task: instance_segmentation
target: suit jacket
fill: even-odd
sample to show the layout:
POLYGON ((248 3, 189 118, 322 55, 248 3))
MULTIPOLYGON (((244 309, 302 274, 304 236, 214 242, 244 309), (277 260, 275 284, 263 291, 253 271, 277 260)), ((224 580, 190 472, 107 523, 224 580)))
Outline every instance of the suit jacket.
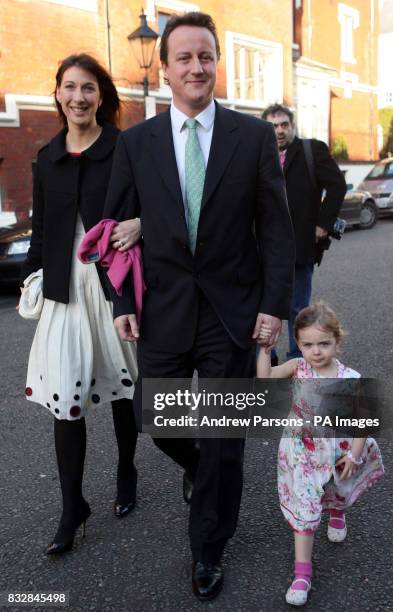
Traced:
MULTIPOLYGON (((283 175, 280 167, 274 133, 271 125, 258 119, 228 110, 216 103, 216 114, 202 200, 195 255, 191 253, 174 149, 169 110, 120 134, 114 157, 113 169, 104 212, 106 217, 120 220, 140 216, 143 235, 144 276, 147 289, 143 301, 141 333, 144 342, 161 350, 183 352, 192 347, 197 324, 199 290, 203 292, 232 337, 239 346, 248 347, 258 311, 284 318, 289 315, 292 290, 294 251, 293 233, 286 200, 283 175)), ((134 312, 127 300, 114 296, 114 316, 134 312)))
POLYGON ((346 184, 342 173, 330 154, 327 145, 321 141, 312 140, 311 145, 314 161, 316 180, 318 186, 317 190, 313 187, 307 166, 301 139, 296 137, 288 148, 284 165, 284 171, 289 208, 294 228, 296 243, 296 262, 300 264, 309 263, 314 263, 316 259, 315 238, 315 229, 316 224, 329 231, 333 229, 334 223, 339 213, 346 191, 346 184), (322 193, 324 189, 326 192, 322 203, 322 193))
MULTIPOLYGON (((65 146, 66 129, 64 129, 39 151, 34 181, 33 198, 33 215, 31 244, 21 274, 22 281, 32 272, 43 267, 43 296, 52 300, 64 303, 69 302, 69 282, 76 220, 78 209, 86 231, 101 220, 112 165, 113 155, 119 130, 111 125, 106 125, 97 141, 78 157, 72 157, 67 152, 65 146)), ((100 266, 96 266, 105 295, 109 299, 105 275, 100 266)))

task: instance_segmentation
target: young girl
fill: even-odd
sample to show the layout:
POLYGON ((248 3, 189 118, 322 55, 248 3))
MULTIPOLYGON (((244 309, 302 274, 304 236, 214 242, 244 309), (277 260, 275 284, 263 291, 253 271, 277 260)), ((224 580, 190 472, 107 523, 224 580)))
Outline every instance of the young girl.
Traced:
MULTIPOLYGON (((373 438, 356 438, 352 439, 331 437, 315 438, 304 427, 300 430, 286 430, 280 442, 278 457, 278 489, 282 512, 294 531, 295 547, 295 574, 294 579, 286 594, 286 602, 293 605, 304 605, 311 587, 312 565, 311 559, 315 532, 320 522, 322 511, 327 510, 330 514, 327 536, 331 542, 343 542, 347 533, 345 511, 372 483, 384 474, 380 450, 373 438)), ((302 383, 302 379, 343 378, 360 378, 359 373, 343 365, 336 357, 343 334, 341 326, 333 310, 321 301, 300 311, 295 321, 294 334, 303 357, 292 359, 279 366, 270 368, 270 348, 262 349, 259 354, 257 366, 257 376, 261 378, 293 378, 293 397, 290 417, 308 419, 315 409, 314 404, 307 401, 313 394, 310 385, 302 383)), ((271 335, 268 326, 261 326, 260 339, 267 338, 271 335)))

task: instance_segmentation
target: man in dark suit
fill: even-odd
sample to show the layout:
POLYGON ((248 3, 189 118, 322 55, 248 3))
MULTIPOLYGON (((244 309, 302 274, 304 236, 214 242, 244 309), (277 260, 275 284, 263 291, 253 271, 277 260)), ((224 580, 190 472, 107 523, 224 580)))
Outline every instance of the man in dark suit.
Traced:
MULTIPOLYGON (((147 289, 144 298, 140 331, 129 299, 117 298, 114 305, 115 323, 122 339, 131 341, 138 340, 139 379, 135 402, 141 401, 141 378, 190 378, 196 369, 200 378, 241 378, 254 376, 253 339, 258 339, 262 322, 272 329, 268 344, 274 345, 280 333, 282 319, 288 317, 291 297, 294 256, 293 234, 273 129, 268 123, 223 108, 212 99, 220 46, 211 16, 199 12, 171 18, 162 36, 160 53, 164 74, 172 90, 173 100, 169 110, 124 132, 118 141, 105 211, 107 217, 122 219, 140 216, 142 226, 144 270, 147 289)), ((226 542, 235 532, 241 497, 244 439, 201 439, 198 451, 192 439, 154 439, 155 444, 185 469, 185 494, 192 488, 189 533, 194 563, 192 575, 194 593, 200 600, 212 599, 220 591, 223 581, 220 559, 226 542)))
MULTIPOLYGON (((284 172, 288 202, 295 234, 296 252, 295 281, 291 314, 288 321, 289 341, 288 359, 301 356, 293 334, 293 323, 299 311, 310 304, 312 289, 312 280, 314 265, 321 255, 321 241, 325 241, 337 218, 346 192, 346 184, 342 173, 330 154, 328 148, 324 142, 314 139, 309 141, 313 167, 307 164, 303 140, 295 135, 294 115, 289 108, 275 103, 264 110, 261 118, 270 122, 274 125, 279 151, 280 161, 284 172), (311 176, 310 171, 315 174, 315 179, 311 176), (325 194, 322 201, 323 190, 325 194)), ((278 360, 275 351, 272 351, 272 363, 276 364, 278 360)))

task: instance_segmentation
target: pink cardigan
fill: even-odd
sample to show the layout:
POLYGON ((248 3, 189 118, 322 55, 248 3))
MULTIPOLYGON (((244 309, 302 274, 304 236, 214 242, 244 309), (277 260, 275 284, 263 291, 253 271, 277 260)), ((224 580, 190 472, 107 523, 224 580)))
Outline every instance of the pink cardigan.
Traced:
POLYGON ((116 291, 117 295, 122 295, 122 285, 128 273, 132 272, 135 300, 137 322, 140 323, 143 293, 146 289, 143 278, 143 268, 141 250, 139 245, 135 245, 130 249, 124 252, 120 252, 112 247, 110 239, 113 228, 119 223, 110 219, 104 219, 90 229, 83 238, 78 250, 78 256, 81 262, 86 264, 100 262, 103 268, 108 268, 107 275, 112 285, 116 291))

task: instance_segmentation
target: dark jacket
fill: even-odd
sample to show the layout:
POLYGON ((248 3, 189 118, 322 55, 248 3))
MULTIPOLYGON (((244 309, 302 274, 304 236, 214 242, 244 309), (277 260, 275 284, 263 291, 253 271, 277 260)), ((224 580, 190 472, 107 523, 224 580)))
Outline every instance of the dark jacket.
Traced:
MULTIPOLYGON (((195 255, 191 253, 171 130, 170 111, 165 112, 122 133, 118 140, 104 215, 120 220, 140 216, 144 240, 143 254, 146 286, 142 314, 141 337, 145 343, 161 350, 180 352, 189 350, 195 338, 198 313, 198 293, 202 291, 237 344, 243 347, 249 346, 258 311, 284 318, 288 316, 291 303, 294 254, 293 232, 286 200, 283 175, 281 171, 273 128, 268 123, 247 115, 230 111, 216 103, 216 112, 200 214, 195 255)), ((126 299, 114 298, 114 315, 134 313, 126 299)))
MULTIPOLYGON (((21 275, 22 281, 33 271, 43 268, 43 293, 45 298, 64 303, 69 302, 69 282, 76 220, 78 209, 86 232, 102 219, 105 198, 112 166, 113 154, 119 131, 116 127, 106 125, 96 142, 78 157, 72 157, 67 152, 65 146, 66 129, 64 129, 39 151, 34 181, 33 202, 33 229, 31 243, 21 275)), ((108 295, 104 273, 99 266, 96 267, 107 299, 108 295)))
POLYGON ((318 191, 313 186, 307 166, 301 139, 296 137, 288 148, 284 166, 284 171, 289 208, 294 228, 296 244, 296 262, 300 264, 309 263, 314 263, 316 259, 315 234, 316 224, 329 231, 333 229, 334 223, 339 213, 346 191, 346 184, 342 173, 330 154, 327 145, 321 141, 311 140, 311 146, 313 155, 316 181, 318 186, 318 191), (321 204, 323 190, 327 191, 321 204))

